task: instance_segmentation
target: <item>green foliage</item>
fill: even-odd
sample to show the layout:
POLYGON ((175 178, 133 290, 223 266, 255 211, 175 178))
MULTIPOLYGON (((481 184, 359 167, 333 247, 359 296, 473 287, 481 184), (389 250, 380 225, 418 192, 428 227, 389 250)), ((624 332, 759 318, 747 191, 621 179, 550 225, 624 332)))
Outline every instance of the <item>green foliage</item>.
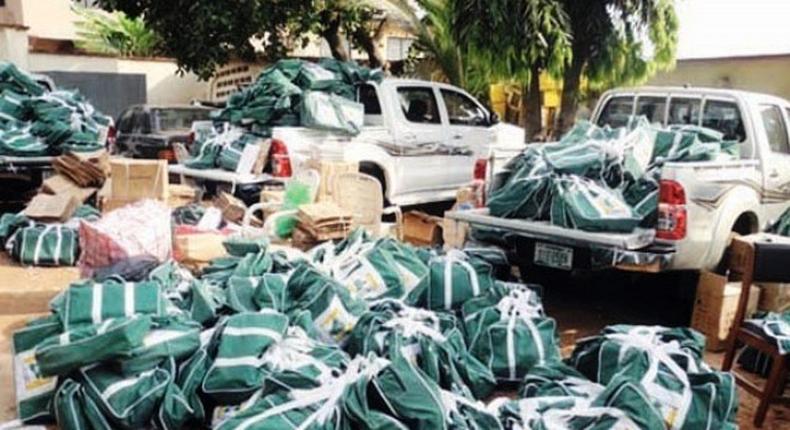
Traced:
POLYGON ((573 55, 584 62, 584 74, 587 78, 592 89, 601 90, 620 85, 631 85, 643 82, 658 71, 673 67, 677 43, 678 22, 673 0, 596 0, 585 2, 584 6, 573 0, 565 0, 566 8, 571 18, 573 30, 573 55))
POLYGON ((262 46, 266 55, 272 58, 282 57, 290 49, 293 39, 288 36, 291 26, 306 25, 312 14, 313 1, 307 0, 99 0, 99 5, 106 10, 120 10, 133 17, 143 17, 147 25, 162 37, 162 54, 176 59, 182 71, 194 72, 204 79, 211 77, 217 67, 227 63, 232 58, 251 60, 255 58, 254 41, 262 46))
POLYGON ((232 59, 254 60, 261 51, 265 59, 272 60, 284 57, 295 47, 309 43, 311 34, 326 38, 336 58, 342 58, 343 34, 353 43, 371 55, 376 53, 371 34, 375 31, 373 24, 381 13, 375 2, 366 0, 109 0, 98 0, 103 9, 122 11, 133 17, 142 17, 148 26, 161 36, 163 54, 177 59, 181 71, 193 72, 205 79, 211 77, 215 70, 232 59))
POLYGON ((130 18, 121 12, 109 14, 90 9, 75 6, 74 11, 80 16, 80 20, 75 23, 78 39, 75 46, 88 52, 128 56, 148 57, 157 55, 159 51, 160 39, 154 31, 148 28, 141 18, 130 18))
POLYGON ((500 78, 526 82, 531 70, 535 68, 545 70, 556 76, 560 75, 571 57, 570 48, 569 22, 561 3, 557 0, 456 0, 451 25, 459 41, 464 45, 474 50, 490 65, 493 75, 500 78))

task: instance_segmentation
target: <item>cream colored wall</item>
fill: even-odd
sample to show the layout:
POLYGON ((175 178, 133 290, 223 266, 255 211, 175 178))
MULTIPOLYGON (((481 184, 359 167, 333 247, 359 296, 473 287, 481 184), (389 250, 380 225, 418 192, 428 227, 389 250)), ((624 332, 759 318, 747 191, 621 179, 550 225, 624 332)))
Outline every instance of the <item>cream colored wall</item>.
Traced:
POLYGON ((771 94, 790 100, 790 55, 785 56, 695 60, 681 60, 677 62, 677 67, 673 71, 660 73, 649 81, 649 85, 680 85, 689 84, 695 86, 703 86, 740 89, 771 94))
POLYGON ((21 28, 13 27, 4 27, 0 26, 0 60, 10 61, 22 69, 28 69, 28 45, 27 32, 21 28))
POLYGON ((5 6, 0 7, 0 23, 7 24, 23 25, 22 16, 22 0, 5 0, 5 6))
POLYGON ((49 70, 138 74, 146 75, 147 97, 148 103, 186 103, 194 99, 208 99, 208 83, 199 81, 195 75, 189 74, 182 76, 176 75, 177 66, 173 61, 119 59, 108 57, 104 57, 80 55, 59 55, 35 53, 30 53, 28 61, 30 71, 45 71, 49 70))
POLYGON ((22 4, 22 11, 23 23, 30 28, 29 35, 35 37, 72 40, 76 38, 76 31, 74 23, 78 18, 76 14, 71 10, 72 2, 69 0, 21 0, 22 4))

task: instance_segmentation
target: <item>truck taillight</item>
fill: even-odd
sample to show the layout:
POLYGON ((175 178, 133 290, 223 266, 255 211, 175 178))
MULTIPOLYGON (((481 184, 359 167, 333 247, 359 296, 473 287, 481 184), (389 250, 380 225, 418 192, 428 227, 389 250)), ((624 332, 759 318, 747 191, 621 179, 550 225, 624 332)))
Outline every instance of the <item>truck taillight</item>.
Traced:
POLYGON ((287 148, 284 142, 278 139, 272 139, 271 142, 270 158, 272 163, 272 175, 275 177, 290 177, 292 174, 292 168, 290 159, 287 148))
POLYGON ((658 222, 656 233, 656 237, 660 239, 671 240, 680 240, 686 237, 687 229, 687 221, 686 198, 685 191, 680 183, 670 180, 661 180, 659 187, 658 222))
POLYGON ((487 159, 481 158, 477 159, 474 166, 473 177, 474 180, 484 181, 486 180, 487 166, 487 159))
POLYGON ((107 132, 107 139, 105 143, 105 148, 110 152, 114 151, 116 143, 117 134, 117 130, 114 125, 110 125, 107 132))

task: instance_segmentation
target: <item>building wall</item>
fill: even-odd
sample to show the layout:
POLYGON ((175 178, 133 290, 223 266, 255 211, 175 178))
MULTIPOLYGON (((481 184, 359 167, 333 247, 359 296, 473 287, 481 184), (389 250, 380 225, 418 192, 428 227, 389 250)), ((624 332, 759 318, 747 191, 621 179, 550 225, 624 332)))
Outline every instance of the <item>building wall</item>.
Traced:
POLYGON ((5 24, 14 24, 19 25, 23 24, 22 15, 22 0, 6 0, 4 6, 0 7, 0 23, 5 24))
POLYGON ((649 81, 649 85, 680 85, 689 84, 695 86, 703 86, 739 89, 772 94, 790 100, 790 55, 775 56, 705 59, 693 60, 679 60, 676 67, 673 71, 659 73, 649 81))
POLYGON ((27 69, 28 41, 27 31, 23 27, 12 25, 8 25, 0 24, 0 60, 4 60, 12 62, 23 69, 27 69))
POLYGON ((147 102, 156 104, 177 103, 186 103, 194 99, 208 99, 209 86, 207 82, 201 81, 193 74, 178 76, 176 62, 168 60, 142 60, 83 55, 73 55, 30 53, 28 57, 28 67, 30 71, 52 71, 50 70, 131 74, 142 74, 146 76, 147 102))
POLYGON ((23 23, 30 28, 29 35, 34 37, 67 40, 72 40, 76 38, 76 29, 73 23, 78 20, 78 16, 71 10, 72 2, 69 0, 20 0, 22 4, 21 8, 23 23))

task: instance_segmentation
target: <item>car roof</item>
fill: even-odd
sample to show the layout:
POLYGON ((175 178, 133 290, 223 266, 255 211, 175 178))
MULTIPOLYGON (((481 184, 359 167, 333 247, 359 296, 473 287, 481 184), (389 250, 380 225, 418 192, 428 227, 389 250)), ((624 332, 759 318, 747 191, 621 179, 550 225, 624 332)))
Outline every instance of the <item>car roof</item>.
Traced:
POLYGON ((743 99, 751 101, 780 103, 787 104, 788 101, 780 97, 768 94, 736 89, 715 88, 711 87, 681 86, 640 86, 638 87, 627 87, 619 88, 607 91, 604 95, 633 94, 644 94, 657 93, 661 94, 696 95, 727 97, 731 97, 743 99))

